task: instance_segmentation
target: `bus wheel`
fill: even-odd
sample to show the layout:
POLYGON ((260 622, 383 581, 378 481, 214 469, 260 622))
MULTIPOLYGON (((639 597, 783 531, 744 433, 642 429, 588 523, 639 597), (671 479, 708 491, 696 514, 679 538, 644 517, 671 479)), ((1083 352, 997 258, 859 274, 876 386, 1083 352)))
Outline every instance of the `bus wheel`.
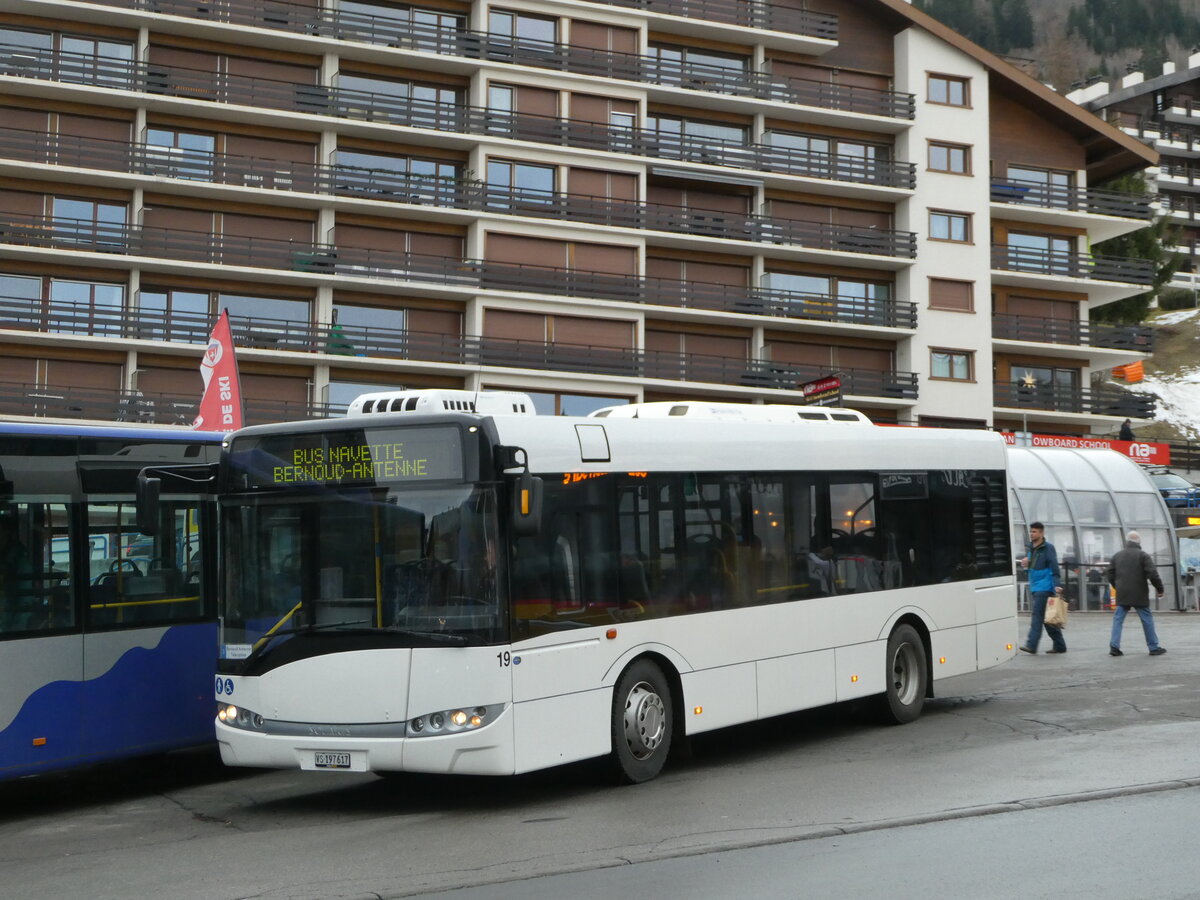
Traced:
POLYGON ((880 704, 880 711, 885 722, 889 724, 905 724, 916 720, 921 714, 925 700, 928 677, 925 648, 917 631, 911 625, 901 625, 892 632, 887 642, 886 661, 886 688, 880 704))
POLYGON ((670 750, 673 733, 671 688, 658 666, 646 660, 639 660, 625 670, 616 684, 613 701, 611 731, 613 749, 611 759, 614 773, 620 783, 639 783, 654 779, 662 769, 670 750))

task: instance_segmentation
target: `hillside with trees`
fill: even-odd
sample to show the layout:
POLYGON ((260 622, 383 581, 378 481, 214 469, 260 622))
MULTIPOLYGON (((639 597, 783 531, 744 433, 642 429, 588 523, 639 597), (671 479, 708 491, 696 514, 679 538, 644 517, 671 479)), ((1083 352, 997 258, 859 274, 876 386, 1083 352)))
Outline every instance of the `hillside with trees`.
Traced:
POLYGON ((1139 66, 1147 72, 1156 72, 1167 59, 1182 64, 1200 41, 1200 0, 913 0, 914 5, 995 53, 1010 58, 1034 76, 1066 93, 1076 83, 1097 75, 1116 82, 1130 67, 1139 66))

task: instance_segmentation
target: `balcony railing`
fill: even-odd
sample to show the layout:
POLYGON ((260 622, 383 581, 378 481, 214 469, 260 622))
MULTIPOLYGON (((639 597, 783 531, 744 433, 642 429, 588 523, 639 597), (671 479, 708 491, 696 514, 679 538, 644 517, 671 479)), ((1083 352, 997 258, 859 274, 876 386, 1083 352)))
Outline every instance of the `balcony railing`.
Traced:
POLYGON ((1135 194, 1087 188, 1048 185, 1044 183, 1009 179, 992 180, 991 196, 992 202, 1005 203, 1043 208, 1147 220, 1153 216, 1152 198, 1135 194))
POLYGON ((1008 315, 993 315, 993 337, 1000 339, 1104 348, 1151 353, 1154 347, 1154 329, 1146 326, 1136 325, 1113 325, 1101 323, 1089 323, 1072 320, 1058 320, 1041 317, 1008 315))
MULTIPOLYGON (((317 324, 231 315, 230 322, 236 347, 404 360, 442 364, 505 367, 790 390, 825 373, 820 367, 770 363, 766 361, 657 351, 418 332, 403 329, 317 324)), ((211 329, 211 317, 192 313, 168 313, 163 310, 98 308, 85 304, 0 297, 0 329, 21 330, 130 339, 145 339, 204 344, 211 329)), ((914 399, 918 388, 915 373, 849 369, 843 371, 843 387, 847 393, 883 398, 914 399)), ((161 423, 168 414, 188 423, 195 414, 195 403, 178 409, 158 402, 149 405, 161 423)), ((95 418, 80 397, 73 398, 83 417, 95 418)), ((131 405, 131 416, 138 415, 140 399, 131 405)))
POLYGON ((0 74, 150 93, 211 102, 243 105, 469 135, 489 136, 666 159, 907 188, 916 184, 912 163, 864 161, 856 166, 842 157, 766 145, 669 134, 651 130, 582 122, 550 116, 519 115, 459 104, 445 104, 392 96, 374 92, 287 82, 25 48, 0 44, 0 74))
POLYGON ((1125 391, 1118 388, 1087 389, 1041 384, 1030 386, 1018 383, 996 382, 994 386, 994 404, 999 407, 1145 419, 1153 418, 1155 413, 1155 399, 1150 395, 1125 391))
POLYGON ((1089 254, 1067 251, 1047 250, 997 244, 992 247, 992 269, 1072 278, 1097 280, 1142 285, 1151 285, 1154 273, 1154 262, 1145 259, 1100 257, 1089 254))
POLYGON ((152 257, 165 260, 285 270, 330 277, 353 276, 457 287, 528 292, 614 300, 652 305, 693 308, 890 327, 913 328, 916 322, 915 306, 909 303, 848 298, 794 291, 603 273, 591 271, 429 256, 264 238, 240 237, 163 228, 105 224, 76 219, 0 214, 0 242, 13 245, 152 257))
POLYGON ((757 215, 582 196, 491 187, 479 181, 415 175, 386 170, 344 166, 328 166, 192 151, 11 129, 0 133, 0 157, 109 171, 172 177, 177 179, 346 196, 589 223, 828 250, 914 258, 916 251, 915 235, 910 232, 825 225, 757 215))
MULTIPOLYGON (((57 387, 27 383, 0 382, 0 415, 95 420, 149 424, 190 426, 198 411, 199 395, 187 396, 97 388, 57 387)), ((341 411, 326 404, 278 401, 247 398, 243 401, 246 424, 258 424, 328 417, 341 411)))
MULTIPOLYGON (((398 18, 267 0, 231 3, 212 0, 88 0, 98 4, 213 21, 396 46, 452 53, 460 46, 470 47, 465 38, 480 36, 465 32, 411 23, 398 18), (456 49, 442 49, 443 43, 456 49)), ((831 41, 838 39, 838 20, 835 14, 780 6, 759 0, 749 3, 738 0, 594 0, 600 3, 724 24, 771 30, 831 41)))

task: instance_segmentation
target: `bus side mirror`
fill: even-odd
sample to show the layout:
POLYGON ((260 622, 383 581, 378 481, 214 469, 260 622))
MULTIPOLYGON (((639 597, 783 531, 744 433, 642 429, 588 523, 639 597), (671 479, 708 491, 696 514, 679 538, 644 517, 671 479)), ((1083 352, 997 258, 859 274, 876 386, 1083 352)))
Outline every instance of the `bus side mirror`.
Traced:
POLYGON ((147 476, 146 470, 142 470, 137 477, 136 492, 136 524, 139 532, 145 535, 155 535, 158 530, 160 514, 160 495, 161 479, 147 476))
POLYGON ((531 475, 526 471, 518 476, 515 485, 512 507, 512 523, 514 531, 518 536, 535 536, 541 531, 543 484, 542 479, 531 475))

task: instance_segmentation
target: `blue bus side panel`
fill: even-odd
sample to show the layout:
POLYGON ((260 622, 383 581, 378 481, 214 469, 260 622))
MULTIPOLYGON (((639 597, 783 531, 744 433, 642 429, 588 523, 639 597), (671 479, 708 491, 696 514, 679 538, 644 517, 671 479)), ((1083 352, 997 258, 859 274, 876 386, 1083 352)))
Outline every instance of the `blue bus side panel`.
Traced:
MULTIPOLYGON (((203 623, 168 627, 157 647, 133 647, 123 652, 107 670, 91 680, 54 682, 34 692, 9 727, 0 732, 0 779, 165 750, 201 745, 214 739, 213 681, 216 655, 216 623, 203 623), (48 737, 45 746, 32 746, 33 737, 48 737), (70 732, 80 736, 76 743, 65 738, 70 732), (63 736, 58 742, 49 740, 51 733, 63 736)), ((95 645, 129 635, 128 631, 85 635, 91 653, 103 652, 95 645)))

